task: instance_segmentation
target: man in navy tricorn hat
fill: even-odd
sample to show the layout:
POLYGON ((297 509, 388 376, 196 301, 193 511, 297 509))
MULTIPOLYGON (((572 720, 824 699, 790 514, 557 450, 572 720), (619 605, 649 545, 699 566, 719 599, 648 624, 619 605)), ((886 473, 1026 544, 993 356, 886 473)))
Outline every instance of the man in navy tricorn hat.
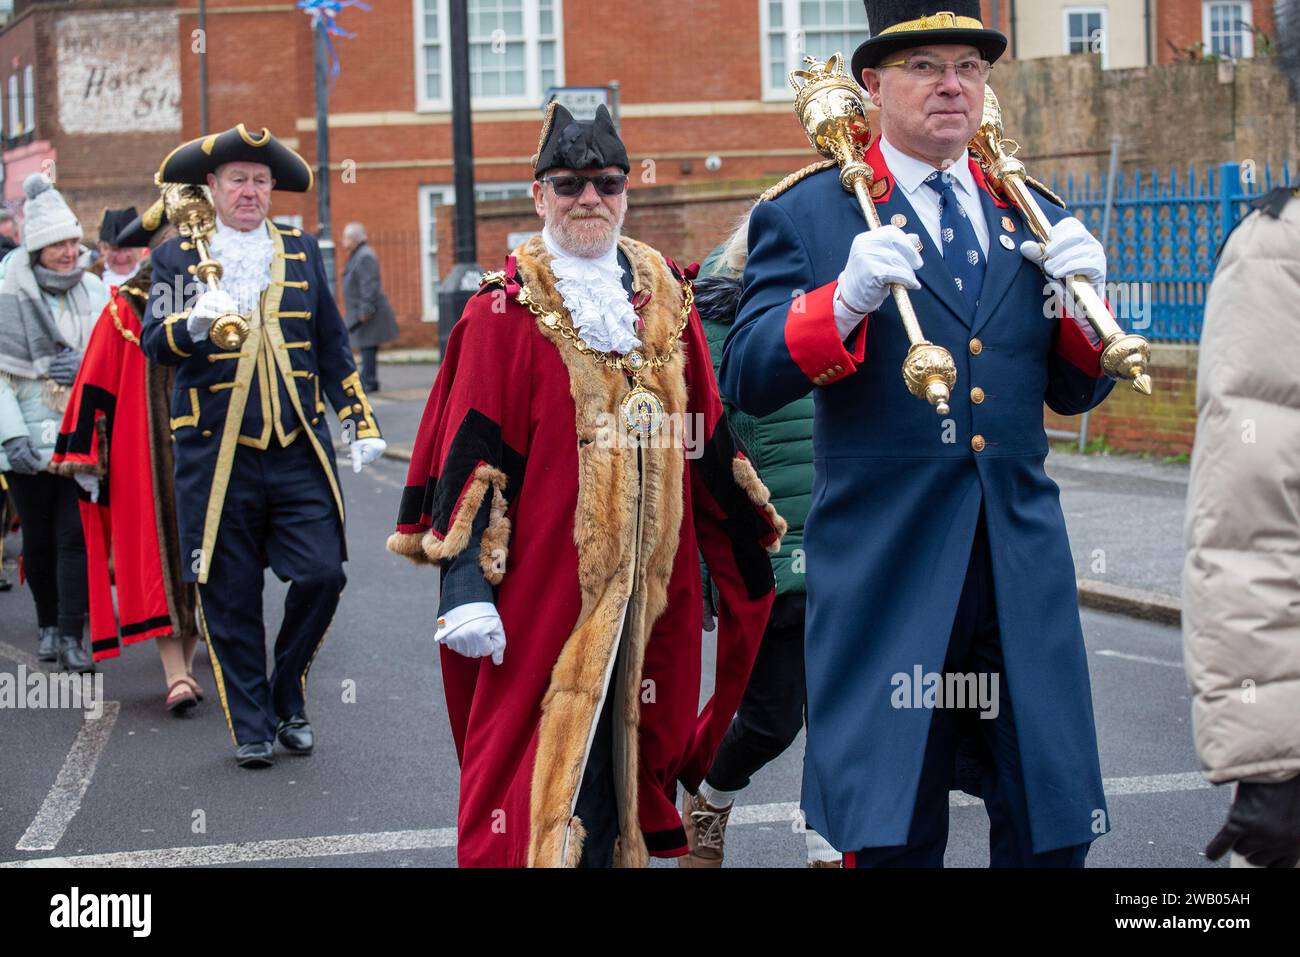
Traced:
POLYGON ((753 210, 741 304, 720 364, 721 391, 748 413, 762 416, 814 391, 815 480, 805 534, 807 581, 807 743, 802 805, 809 825, 845 853, 845 866, 942 866, 948 835, 948 796, 961 743, 973 734, 985 753, 979 786, 990 820, 990 856, 993 866, 1082 866, 1091 842, 1109 829, 1072 558, 1056 486, 1045 472, 1044 402, 1059 414, 1079 414, 1099 405, 1113 385, 1099 367, 1100 348, 1089 325, 1050 305, 1048 278, 1083 275, 1100 290, 1107 274, 1104 250, 1079 221, 1046 196, 1041 202, 1052 225, 1049 243, 1034 243, 1021 213, 989 185, 967 147, 982 122, 986 83, 1008 40, 982 24, 975 0, 867 0, 871 37, 852 54, 853 75, 879 110, 879 136, 865 153, 876 182, 870 193, 885 226, 869 233, 856 198, 842 188, 838 168, 815 168, 768 195, 753 210), (910 345, 889 285, 907 286, 926 337, 953 354, 958 377, 946 418, 910 394, 899 376, 910 345))
POLYGON ((271 765, 275 741, 292 754, 310 754, 315 737, 305 712, 306 674, 332 620, 344 583, 343 503, 325 402, 336 409, 357 472, 386 448, 351 354, 347 332, 332 295, 316 240, 301 230, 268 220, 272 189, 308 192, 314 178, 305 160, 263 129, 255 135, 243 125, 183 144, 162 160, 158 182, 208 186, 217 219, 208 252, 222 267, 220 289, 205 291, 189 302, 198 255, 193 243, 177 236, 153 251, 153 276, 141 342, 151 360, 177 367, 170 420, 175 452, 175 492, 182 562, 187 581, 196 581, 216 682, 242 767, 271 765), (266 566, 290 585, 274 653, 274 669, 268 680, 261 595, 266 566), (229 313, 245 316, 251 330, 239 350, 215 346, 208 334, 213 319, 229 313))

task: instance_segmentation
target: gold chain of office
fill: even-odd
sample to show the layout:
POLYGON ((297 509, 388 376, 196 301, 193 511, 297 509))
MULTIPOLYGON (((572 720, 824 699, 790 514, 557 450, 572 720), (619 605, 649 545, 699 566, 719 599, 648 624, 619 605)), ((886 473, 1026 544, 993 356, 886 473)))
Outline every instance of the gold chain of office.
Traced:
MULTIPOLYGON (((632 378, 632 386, 620 404, 625 427, 629 433, 647 437, 656 434, 663 425, 665 411, 661 397, 641 384, 644 373, 664 367, 676 354, 676 347, 686 329, 694 302, 693 284, 686 280, 683 284, 683 300, 677 325, 663 352, 648 358, 638 349, 623 355, 595 350, 586 343, 574 328, 571 317, 561 312, 544 310, 527 285, 522 283, 516 300, 545 325, 556 332, 581 354, 592 358, 606 367, 621 370, 632 378)), ((505 273, 488 273, 483 278, 484 282, 505 282, 505 273)))

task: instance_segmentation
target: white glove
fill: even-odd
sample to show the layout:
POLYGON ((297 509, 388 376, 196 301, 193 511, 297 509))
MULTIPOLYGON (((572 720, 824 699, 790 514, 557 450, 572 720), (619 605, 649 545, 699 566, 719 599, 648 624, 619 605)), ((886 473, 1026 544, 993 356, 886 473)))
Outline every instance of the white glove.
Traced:
POLYGON ((196 301, 186 322, 187 330, 192 341, 199 342, 207 339, 210 325, 215 318, 231 313, 239 313, 238 303, 225 291, 210 289, 201 294, 196 301))
POLYGON ((435 635, 435 641, 444 644, 453 652, 469 658, 491 657, 494 665, 502 665, 506 642, 503 625, 495 606, 489 602, 472 602, 455 608, 439 619, 439 626, 435 635))
POLYGON ((875 230, 862 232, 855 237, 845 267, 839 277, 835 313, 837 328, 842 340, 861 322, 863 317, 879 309, 890 294, 890 284, 898 283, 910 289, 921 288, 915 272, 923 267, 923 260, 915 245, 917 237, 891 224, 875 230))
POLYGON ((1107 264, 1104 247, 1077 218, 1067 217, 1052 227, 1046 247, 1035 241, 1026 241, 1019 246, 1022 255, 1034 262, 1040 263, 1047 274, 1056 279, 1063 279, 1075 276, 1084 276, 1090 284, 1104 288, 1106 280, 1107 264))
POLYGON ((358 438, 350 445, 352 465, 354 473, 360 473, 365 466, 370 464, 381 456, 387 448, 386 441, 381 438, 358 438))
MULTIPOLYGON (((1035 241, 1027 241, 1021 244, 1020 251, 1027 258, 1041 265, 1046 274, 1057 280, 1064 280, 1074 276, 1083 276, 1104 302, 1107 267, 1105 248, 1076 217, 1067 217, 1054 225, 1051 229, 1046 247, 1035 241)), ((1070 315, 1095 347, 1100 343, 1100 338, 1087 320, 1077 315, 1077 309, 1070 315)))
POLYGON ((84 474, 74 474, 73 478, 83 491, 87 493, 92 503, 97 503, 99 495, 100 479, 92 475, 84 474))

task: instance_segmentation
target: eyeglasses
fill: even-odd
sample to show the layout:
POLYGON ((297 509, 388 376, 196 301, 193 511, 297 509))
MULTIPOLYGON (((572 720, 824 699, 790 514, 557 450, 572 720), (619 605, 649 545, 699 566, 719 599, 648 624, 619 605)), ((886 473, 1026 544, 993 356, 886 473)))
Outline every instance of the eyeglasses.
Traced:
POLYGON ((629 176, 622 174, 600 174, 593 176, 581 176, 571 175, 543 177, 542 181, 550 184, 557 195, 568 198, 577 197, 583 193, 588 182, 592 183, 599 194, 606 196, 615 196, 625 192, 629 176))
POLYGON ((902 69, 909 78, 922 82, 935 82, 946 76, 949 68, 954 69, 960 81, 966 84, 973 84, 987 79, 992 69, 992 64, 988 61, 980 59, 964 59, 956 62, 936 60, 924 57, 916 57, 904 60, 897 60, 879 64, 878 69, 897 67, 902 69))

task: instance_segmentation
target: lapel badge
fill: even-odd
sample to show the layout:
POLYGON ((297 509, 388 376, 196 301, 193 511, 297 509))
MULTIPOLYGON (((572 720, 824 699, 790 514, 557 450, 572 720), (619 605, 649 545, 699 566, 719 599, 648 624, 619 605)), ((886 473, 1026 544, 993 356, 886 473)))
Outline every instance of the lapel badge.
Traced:
POLYGON ((1018 229, 1010 216, 1003 216, 1001 220, 1001 225, 1004 230, 1009 233, 1015 233, 1018 229))
POLYGON ((877 180, 871 185, 870 194, 872 199, 877 200, 883 197, 889 189, 888 183, 883 180, 877 180))
POLYGON ((914 237, 913 243, 918 253, 924 252, 924 244, 919 235, 914 237))
POLYGON ((1003 234, 1000 238, 1001 243, 1004 248, 1008 250, 1014 250, 1015 244, 1011 237, 1003 234))
POLYGON ((907 218, 904 214, 898 213, 893 216, 891 220, 892 225, 900 229, 905 228, 908 222, 907 218))

